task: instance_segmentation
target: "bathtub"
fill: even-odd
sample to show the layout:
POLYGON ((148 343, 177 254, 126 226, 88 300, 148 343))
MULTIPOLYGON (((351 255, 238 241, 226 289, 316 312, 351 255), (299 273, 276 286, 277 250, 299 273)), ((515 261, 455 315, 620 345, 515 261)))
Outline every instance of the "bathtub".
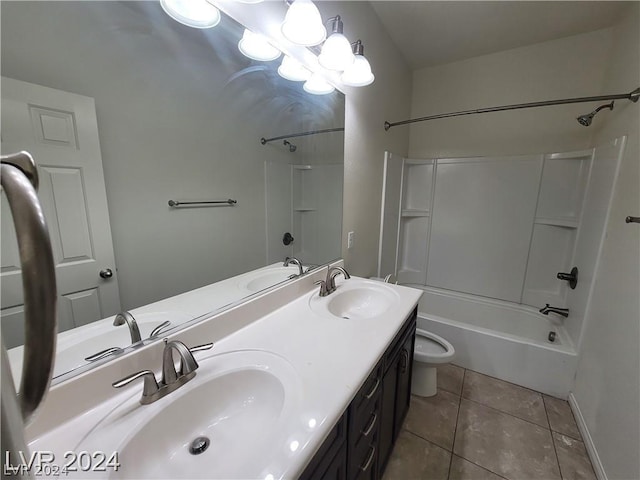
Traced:
POLYGON ((418 307, 417 327, 437 334, 448 340, 456 350, 454 364, 563 399, 567 398, 572 385, 577 363, 577 354, 560 320, 544 316, 532 307, 419 285, 407 285, 424 291, 418 307), (554 343, 549 340, 549 332, 555 332, 554 343))

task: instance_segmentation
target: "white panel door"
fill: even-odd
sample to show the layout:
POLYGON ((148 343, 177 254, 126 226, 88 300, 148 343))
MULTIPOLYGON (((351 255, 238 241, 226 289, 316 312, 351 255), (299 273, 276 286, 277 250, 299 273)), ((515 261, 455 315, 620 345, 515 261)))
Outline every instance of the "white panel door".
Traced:
MULTIPOLYGON (((40 179, 39 196, 49 228, 54 255, 59 298, 58 314, 60 331, 86 324, 117 313, 121 308, 108 211, 94 100, 91 98, 2 77, 2 153, 6 154, 24 150, 30 152, 37 163, 40 179), (114 273, 111 278, 100 278, 99 271, 109 269, 114 273)), ((8 347, 23 343, 22 282, 17 245, 9 208, 3 194, 2 199, 2 248, 1 291, 3 337, 8 347)))

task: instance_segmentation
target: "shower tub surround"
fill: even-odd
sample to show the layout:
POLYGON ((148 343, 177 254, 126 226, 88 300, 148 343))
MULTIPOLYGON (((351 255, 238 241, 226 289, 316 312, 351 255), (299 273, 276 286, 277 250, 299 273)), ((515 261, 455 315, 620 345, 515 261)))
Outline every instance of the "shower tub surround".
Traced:
POLYGON ((532 307, 429 287, 411 285, 424 291, 419 304, 417 326, 441 336, 451 342, 456 351, 455 364, 497 378, 560 398, 568 397, 577 363, 577 354, 559 318, 545 317, 532 307), (549 338, 550 331, 555 333, 555 339, 552 343, 549 338))
MULTIPOLYGON (((51 451, 57 459, 63 459, 66 451, 118 451, 123 465, 119 472, 76 472, 74 478, 149 477, 161 464, 165 475, 173 468, 187 467, 185 478, 298 478, 338 425, 344 426, 344 413, 363 385, 370 391, 370 373, 380 371, 376 366, 403 327, 418 303, 420 290, 383 284, 353 277, 349 280, 338 279, 334 298, 357 298, 363 292, 384 290, 388 303, 363 315, 327 314, 323 305, 331 312, 331 296, 319 300, 315 282, 325 277, 327 269, 319 269, 300 278, 259 294, 232 308, 172 335, 168 340, 179 340, 190 346, 213 341, 213 349, 194 353, 200 367, 197 376, 183 387, 150 405, 139 405, 142 386, 139 381, 121 389, 112 388, 111 383, 141 369, 153 369, 159 378, 164 348, 162 341, 147 345, 53 387, 35 421, 27 429, 30 451, 51 451), (228 372, 242 372, 244 367, 232 360, 244 355, 273 358, 273 367, 261 362, 250 368, 279 376, 278 369, 285 371, 283 410, 275 418, 277 426, 271 439, 267 425, 260 422, 241 423, 222 444, 217 432, 229 435, 229 426, 255 412, 270 411, 272 405, 264 402, 267 394, 240 381, 216 393, 206 383, 228 372), (174 457, 169 450, 186 438, 188 442, 208 432, 211 439, 211 447, 199 457, 192 457, 178 448, 174 457), (197 397, 204 387, 211 392, 206 402, 175 415, 168 413, 197 397), (246 384, 246 401, 226 405, 224 398, 241 398, 246 384), (141 433, 151 439, 142 449, 134 447, 141 433), (185 432, 185 423, 198 425, 194 431, 185 432), (219 420, 209 416, 221 409, 219 420)), ((168 476, 181 478, 175 471, 168 476)))

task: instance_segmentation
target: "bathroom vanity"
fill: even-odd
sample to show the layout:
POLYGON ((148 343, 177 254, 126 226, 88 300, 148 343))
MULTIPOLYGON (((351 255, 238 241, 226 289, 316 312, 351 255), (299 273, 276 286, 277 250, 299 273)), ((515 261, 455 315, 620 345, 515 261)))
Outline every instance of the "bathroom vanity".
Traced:
POLYGON ((348 280, 338 279, 336 291, 322 298, 314 282, 324 279, 328 269, 323 268, 263 292, 239 304, 172 334, 167 340, 170 345, 178 341, 190 347, 213 342, 213 348, 192 352, 199 366, 193 378, 159 400, 142 405, 143 382, 136 380, 118 390, 111 384, 138 371, 150 370, 160 384, 166 342, 158 339, 94 369, 54 385, 35 422, 26 429, 31 451, 51 451, 60 473, 71 478, 328 478, 380 478, 409 405, 416 306, 421 294, 419 290, 353 277, 348 280), (116 455, 109 468, 95 469, 90 461, 62 472, 63 460, 69 452, 116 455))
POLYGON ((406 320, 386 351, 327 438, 309 464, 300 478, 304 480, 335 479, 374 479, 381 478, 404 419, 408 411, 410 402, 412 365, 416 326, 417 309, 414 310, 406 320))

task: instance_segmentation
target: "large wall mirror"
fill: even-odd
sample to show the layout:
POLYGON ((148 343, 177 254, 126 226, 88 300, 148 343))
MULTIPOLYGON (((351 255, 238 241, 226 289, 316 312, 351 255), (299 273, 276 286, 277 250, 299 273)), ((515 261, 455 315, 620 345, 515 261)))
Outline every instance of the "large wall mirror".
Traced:
MULTIPOLYGON (((116 2, 2 1, 2 154, 30 150, 39 167, 41 182, 39 193, 50 228, 57 270, 59 330, 55 377, 86 364, 85 358, 106 348, 130 345, 127 326, 113 326, 113 316, 126 309, 135 312, 143 340, 163 322, 169 329, 218 309, 298 273, 296 265, 280 269, 286 256, 299 258, 305 266, 324 264, 340 256, 342 213, 344 98, 338 91, 325 95, 309 95, 300 84, 283 79, 276 72, 282 58, 265 63, 244 57, 237 47, 245 29, 226 15, 214 29, 193 29, 168 18, 158 2, 116 2), (261 143, 260 139, 327 129, 338 131, 261 143), (187 294, 179 307, 165 299, 187 294), (184 205, 190 201, 223 202, 218 204, 184 205), (255 275, 255 271, 273 267, 269 275, 255 275), (294 241, 282 242, 288 232, 294 241), (170 199, 182 205, 169 206, 170 199)), ((12 359, 20 357, 23 334, 22 289, 17 246, 9 209, 2 194, 2 337, 12 359)))

